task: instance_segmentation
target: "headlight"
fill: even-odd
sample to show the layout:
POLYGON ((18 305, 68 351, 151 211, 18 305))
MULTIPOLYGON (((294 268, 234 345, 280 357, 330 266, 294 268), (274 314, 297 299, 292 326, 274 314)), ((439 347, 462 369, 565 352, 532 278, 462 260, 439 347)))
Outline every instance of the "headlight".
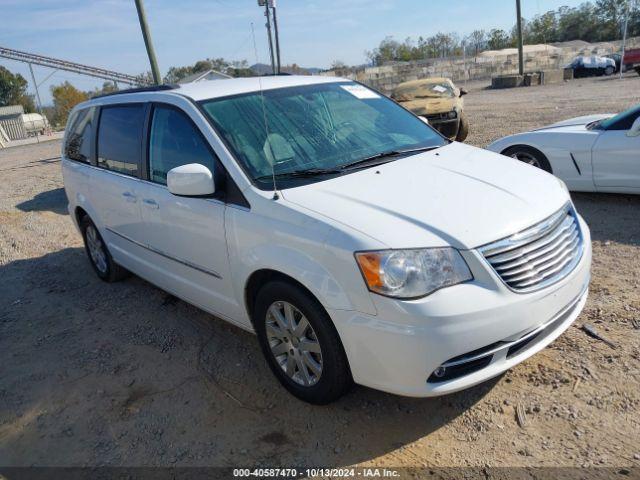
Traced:
POLYGON ((355 252, 356 259, 369 290, 382 295, 406 299, 423 297, 441 288, 474 279, 466 263, 458 251, 452 248, 429 248, 427 249, 388 250, 361 252, 355 252))
POLYGON ((453 119, 457 118, 457 113, 454 109, 453 111, 448 112, 447 116, 449 119, 453 119))

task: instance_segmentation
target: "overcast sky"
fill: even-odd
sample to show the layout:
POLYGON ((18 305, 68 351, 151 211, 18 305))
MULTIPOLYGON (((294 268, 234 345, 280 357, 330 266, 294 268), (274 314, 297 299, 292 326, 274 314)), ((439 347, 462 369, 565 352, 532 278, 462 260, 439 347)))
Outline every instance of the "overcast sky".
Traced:
MULTIPOLYGON (((509 0, 278 0, 278 18, 281 34, 282 61, 309 67, 328 67, 335 59, 350 64, 360 64, 366 61, 364 52, 373 48, 388 34, 401 41, 407 37, 429 36, 440 31, 466 34, 475 29, 511 28, 515 20, 515 1, 509 0)), ((134 0, 0 0, 0 45, 6 47, 134 74, 150 70, 136 14, 134 0)), ((186 65, 207 57, 247 60, 251 64, 256 63, 250 25, 254 24, 259 63, 268 63, 263 12, 254 0, 144 0, 160 67, 163 75, 170 66, 186 65)), ((58 71, 40 87, 44 103, 50 103, 49 85, 68 80, 81 89, 88 90, 100 85, 102 81, 66 72, 58 71)), ((564 5, 577 6, 582 0, 522 0, 525 19, 564 5)), ((19 72, 32 83, 26 65, 0 58, 0 64, 15 72, 19 72)), ((35 66, 36 80, 41 82, 52 70, 35 66)))

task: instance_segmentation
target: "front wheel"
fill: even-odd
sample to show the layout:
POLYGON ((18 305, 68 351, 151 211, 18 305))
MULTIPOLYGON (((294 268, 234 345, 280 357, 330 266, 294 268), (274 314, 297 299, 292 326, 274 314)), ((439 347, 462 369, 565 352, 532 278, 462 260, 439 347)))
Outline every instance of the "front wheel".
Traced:
POLYGON ((503 155, 511 157, 528 164, 546 171, 552 173, 551 165, 545 155, 535 148, 523 145, 517 145, 509 148, 502 152, 503 155))
POLYGON ((328 314, 315 298, 299 286, 285 281, 275 281, 265 285, 257 294, 253 317, 254 326, 263 352, 271 369, 282 385, 296 397, 313 404, 327 404, 337 399, 347 392, 352 383, 348 362, 339 337, 328 314))
POLYGON ((469 122, 466 116, 461 111, 458 131, 455 140, 459 142, 463 142, 467 137, 469 133, 469 122))
POLYGON ((604 73, 606 76, 610 76, 611 75, 615 72, 615 68, 611 66, 607 66, 604 71, 604 73))

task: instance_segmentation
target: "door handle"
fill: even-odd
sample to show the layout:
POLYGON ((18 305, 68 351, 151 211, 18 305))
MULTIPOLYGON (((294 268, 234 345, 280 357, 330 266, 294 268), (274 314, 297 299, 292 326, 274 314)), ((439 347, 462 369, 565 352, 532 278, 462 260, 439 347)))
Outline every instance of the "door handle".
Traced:
POLYGON ((130 192, 126 192, 122 193, 122 195, 125 199, 127 202, 134 203, 137 201, 137 197, 133 194, 130 192))
POLYGON ((159 207, 159 205, 155 200, 151 199, 143 199, 143 203, 146 207, 154 209, 158 209, 159 207))

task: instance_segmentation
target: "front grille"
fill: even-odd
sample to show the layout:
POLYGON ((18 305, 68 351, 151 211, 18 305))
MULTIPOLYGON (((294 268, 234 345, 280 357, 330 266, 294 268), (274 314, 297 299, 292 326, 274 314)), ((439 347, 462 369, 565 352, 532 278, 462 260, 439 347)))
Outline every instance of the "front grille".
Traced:
POLYGON ((449 120, 453 121, 457 119, 457 112, 454 111, 455 115, 456 116, 450 117, 449 116, 450 112, 446 112, 434 114, 430 114, 426 115, 426 118, 430 121, 442 121, 449 120))
POLYGON ((545 220, 527 229, 502 240, 480 247, 480 251, 503 281, 513 290, 519 292, 528 292, 541 289, 557 282, 569 274, 575 267, 581 258, 583 250, 583 242, 576 214, 571 205, 567 205, 559 211, 545 220))

